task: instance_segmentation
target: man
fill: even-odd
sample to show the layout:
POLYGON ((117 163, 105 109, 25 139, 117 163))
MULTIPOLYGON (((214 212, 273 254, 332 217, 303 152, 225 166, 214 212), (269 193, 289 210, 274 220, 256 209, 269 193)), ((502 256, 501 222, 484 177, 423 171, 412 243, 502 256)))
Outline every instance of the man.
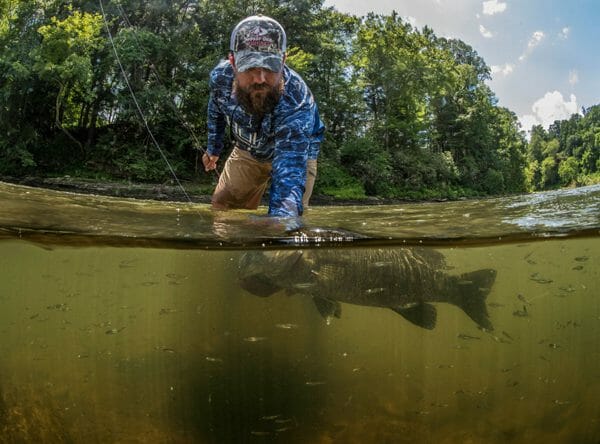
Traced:
POLYGON ((234 29, 231 36, 229 58, 216 66, 210 74, 210 97, 208 107, 208 148, 202 159, 206 172, 214 169, 222 151, 225 129, 228 124, 234 148, 226 162, 212 197, 213 208, 222 209, 238 208, 257 209, 270 178, 271 182, 268 215, 283 217, 299 217, 308 203, 316 175, 316 162, 324 131, 312 93, 300 76, 285 65, 286 35, 281 25, 271 18, 259 15, 243 19, 234 29))

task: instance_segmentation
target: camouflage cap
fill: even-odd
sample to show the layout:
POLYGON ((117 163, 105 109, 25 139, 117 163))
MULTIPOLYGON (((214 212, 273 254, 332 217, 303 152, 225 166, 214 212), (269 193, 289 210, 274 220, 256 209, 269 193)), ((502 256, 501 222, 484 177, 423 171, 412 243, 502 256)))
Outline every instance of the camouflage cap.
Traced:
POLYGON ((286 35, 284 29, 278 22, 271 18, 260 15, 248 17, 237 24, 231 35, 230 48, 234 53, 237 70, 243 72, 251 68, 265 68, 275 72, 279 72, 283 64, 283 58, 286 48, 286 35))

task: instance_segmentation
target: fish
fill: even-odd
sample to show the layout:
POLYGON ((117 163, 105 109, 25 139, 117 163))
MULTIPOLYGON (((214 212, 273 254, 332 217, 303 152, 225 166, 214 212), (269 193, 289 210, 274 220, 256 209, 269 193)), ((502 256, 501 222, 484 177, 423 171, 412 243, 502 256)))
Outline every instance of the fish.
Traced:
POLYGON ((487 268, 458 275, 448 274, 444 254, 430 248, 409 247, 405 248, 370 249, 356 248, 281 250, 251 250, 243 253, 238 263, 237 282, 242 289, 256 296, 267 297, 279 292, 311 297, 318 311, 328 323, 334 318, 341 318, 342 303, 385 308, 389 308, 417 326, 430 330, 435 328, 437 319, 436 303, 448 303, 459 307, 483 330, 494 331, 487 309, 486 300, 496 279, 496 270, 487 268))

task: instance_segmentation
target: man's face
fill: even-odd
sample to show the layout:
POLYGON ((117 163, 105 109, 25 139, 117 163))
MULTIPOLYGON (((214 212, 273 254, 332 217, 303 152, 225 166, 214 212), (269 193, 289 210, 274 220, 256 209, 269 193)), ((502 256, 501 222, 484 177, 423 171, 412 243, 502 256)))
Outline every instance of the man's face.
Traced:
POLYGON ((280 86, 282 78, 282 72, 275 72, 262 68, 252 68, 242 72, 236 72, 234 88, 238 101, 247 112, 254 115, 261 116, 272 111, 277 104, 281 95, 280 90, 280 86))

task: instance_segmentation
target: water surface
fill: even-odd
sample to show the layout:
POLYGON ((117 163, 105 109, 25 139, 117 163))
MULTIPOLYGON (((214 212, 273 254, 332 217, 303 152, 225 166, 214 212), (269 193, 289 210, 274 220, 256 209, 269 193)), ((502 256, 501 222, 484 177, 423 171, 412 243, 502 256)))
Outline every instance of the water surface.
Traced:
MULTIPOLYGON (((279 224, 269 223, 269 219, 256 215, 267 210, 251 211, 214 212, 205 204, 170 203, 67 193, 0 183, 0 200, 2 207, 0 214, 0 234, 32 238, 45 236, 44 241, 58 238, 121 245, 128 244, 137 246, 150 245, 192 248, 211 248, 260 246, 264 243, 271 245, 300 241, 286 232, 286 220, 279 224)), ((333 207, 313 207, 301 221, 304 227, 344 230, 374 239, 386 241, 386 245, 420 242, 447 245, 447 241, 492 242, 543 237, 597 235, 600 224, 600 185, 588 187, 494 199, 397 205, 333 207)), ((326 235, 320 237, 314 233, 309 233, 311 239, 327 245, 329 239, 338 246, 339 237, 326 235)))

